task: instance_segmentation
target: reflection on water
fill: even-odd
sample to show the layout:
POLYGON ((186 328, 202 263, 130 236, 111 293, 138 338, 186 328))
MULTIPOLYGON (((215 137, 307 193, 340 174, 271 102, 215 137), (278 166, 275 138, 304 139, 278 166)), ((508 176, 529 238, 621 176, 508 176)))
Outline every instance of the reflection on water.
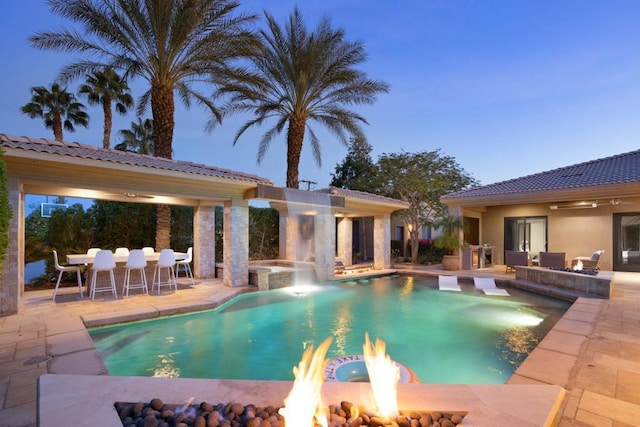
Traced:
POLYGON ((361 353, 365 333, 378 337, 387 344, 387 352, 395 360, 413 370, 422 381, 433 383, 504 383, 571 304, 510 288, 511 297, 490 297, 475 291, 474 286, 462 283, 463 291, 454 293, 438 291, 436 280, 406 277, 385 277, 357 283, 327 284, 295 293, 285 289, 241 295, 215 310, 148 321, 95 329, 89 331, 111 375, 151 375, 230 379, 293 380, 292 367, 297 365, 305 348, 320 343, 329 336, 334 339, 326 357, 332 358, 361 353))

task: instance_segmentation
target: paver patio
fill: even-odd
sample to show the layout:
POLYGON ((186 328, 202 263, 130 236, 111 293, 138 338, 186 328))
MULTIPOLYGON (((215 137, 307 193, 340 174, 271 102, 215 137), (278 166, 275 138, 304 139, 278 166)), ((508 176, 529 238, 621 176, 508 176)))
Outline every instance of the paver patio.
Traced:
MULTIPOLYGON (((509 384, 556 384, 565 388, 567 393, 561 408, 560 426, 601 426, 622 427, 640 425, 640 353, 640 274, 615 272, 614 293, 610 300, 579 299, 511 378, 509 384)), ((0 391, 2 398, 0 413, 0 426, 35 426, 37 410, 37 380, 40 375, 51 372, 100 374, 104 368, 84 328, 85 324, 100 324, 111 318, 127 320, 165 315, 211 308, 249 289, 223 287, 221 280, 206 280, 191 286, 181 285, 179 291, 160 295, 136 295, 120 299, 78 300, 77 289, 65 288, 56 303, 51 302, 51 290, 25 293, 19 314, 0 318, 0 391), (53 364, 51 355, 57 355, 53 364)), ((497 268, 484 270, 459 271, 457 276, 491 275, 500 281, 514 277, 497 268)), ((438 270, 414 266, 397 266, 399 271, 417 274, 439 274, 438 270)))

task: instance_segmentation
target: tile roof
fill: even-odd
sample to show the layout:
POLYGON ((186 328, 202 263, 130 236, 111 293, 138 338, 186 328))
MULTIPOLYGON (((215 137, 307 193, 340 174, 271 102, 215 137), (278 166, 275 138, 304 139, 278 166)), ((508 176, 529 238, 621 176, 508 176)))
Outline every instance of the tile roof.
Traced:
POLYGON ((504 196, 545 191, 578 189, 582 188, 615 184, 636 183, 640 182, 640 150, 630 152, 590 161, 535 174, 451 193, 442 197, 443 200, 496 196, 504 196))
POLYGON ((3 147, 76 158, 94 160, 133 166, 186 173, 191 174, 261 183, 269 185, 274 185, 269 179, 249 174, 186 161, 181 161, 104 148, 75 142, 61 142, 44 138, 21 137, 10 135, 0 134, 0 143, 3 147))
POLYGON ((408 207, 409 203, 396 199, 365 192, 359 191, 340 188, 334 186, 326 188, 313 191, 322 193, 326 193, 334 195, 338 195, 342 196, 356 199, 360 199, 372 202, 376 202, 393 204, 400 205, 408 207))

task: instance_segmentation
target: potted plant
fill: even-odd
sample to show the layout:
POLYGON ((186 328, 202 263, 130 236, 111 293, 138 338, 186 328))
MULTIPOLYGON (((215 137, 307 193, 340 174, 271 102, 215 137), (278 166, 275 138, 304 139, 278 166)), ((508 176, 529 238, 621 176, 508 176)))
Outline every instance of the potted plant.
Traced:
POLYGON ((456 252, 464 246, 462 241, 459 236, 459 232, 464 229, 464 221, 463 217, 457 217, 446 212, 434 222, 434 227, 443 233, 436 237, 433 242, 434 246, 445 251, 442 263, 444 270, 459 270, 459 258, 456 252))

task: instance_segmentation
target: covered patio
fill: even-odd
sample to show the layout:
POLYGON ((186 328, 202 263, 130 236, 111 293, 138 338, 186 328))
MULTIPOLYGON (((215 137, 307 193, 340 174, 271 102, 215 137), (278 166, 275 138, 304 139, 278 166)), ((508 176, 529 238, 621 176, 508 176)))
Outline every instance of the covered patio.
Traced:
POLYGON ((9 231, 9 245, 3 271, 0 292, 0 316, 17 314, 24 294, 24 268, 25 194, 42 194, 113 201, 190 206, 194 207, 193 252, 194 276, 200 280, 216 278, 216 263, 222 262, 222 284, 229 287, 246 286, 249 282, 249 200, 270 201, 280 211, 281 259, 300 260, 294 237, 300 230, 300 218, 304 216, 312 225, 313 231, 329 238, 314 239, 312 249, 317 277, 321 280, 333 279, 336 254, 351 265, 351 219, 355 216, 374 217, 374 269, 390 268, 390 216, 393 211, 405 208, 405 204, 396 200, 344 190, 332 189, 316 192, 278 188, 267 178, 211 166, 101 148, 90 145, 0 134, 0 141, 8 171, 9 199, 13 213, 9 231), (223 206, 223 260, 215 260, 215 206, 223 206))

